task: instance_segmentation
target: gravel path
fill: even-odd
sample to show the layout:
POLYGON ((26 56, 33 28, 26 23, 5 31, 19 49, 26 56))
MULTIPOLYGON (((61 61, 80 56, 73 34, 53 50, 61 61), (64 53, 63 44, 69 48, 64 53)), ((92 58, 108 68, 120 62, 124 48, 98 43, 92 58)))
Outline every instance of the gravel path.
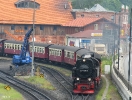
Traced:
POLYGON ((106 87, 102 97, 101 100, 106 100, 106 95, 108 91, 109 86, 109 82, 105 75, 100 75, 105 79, 106 83, 106 87))

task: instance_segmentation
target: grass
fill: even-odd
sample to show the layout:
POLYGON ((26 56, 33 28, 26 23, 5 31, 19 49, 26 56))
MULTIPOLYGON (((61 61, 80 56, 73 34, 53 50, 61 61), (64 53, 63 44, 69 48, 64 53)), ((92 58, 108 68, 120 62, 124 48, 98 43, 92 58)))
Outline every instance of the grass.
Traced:
POLYGON ((98 93, 98 95, 96 95, 96 100, 101 100, 101 99, 103 95, 104 89, 105 91, 106 82, 104 78, 100 79, 102 80, 102 84, 101 89, 98 93))
POLYGON ((49 90, 55 90, 55 86, 54 88, 53 85, 48 81, 44 78, 42 76, 42 78, 39 76, 32 76, 34 77, 23 78, 25 81, 35 85, 41 88, 43 88, 49 90))
POLYGON ((112 99, 110 100, 122 100, 121 96, 119 94, 117 89, 114 84, 113 84, 110 78, 110 75, 106 75, 107 79, 109 79, 110 80, 109 83, 108 93, 107 93, 106 97, 108 100, 112 99))
POLYGON ((43 64, 41 65, 45 65, 47 67, 52 68, 58 71, 67 76, 71 76, 72 74, 72 72, 71 71, 61 67, 61 68, 57 66, 53 65, 43 64))
POLYGON ((11 87, 11 89, 10 90, 6 90, 4 87, 8 85, 0 83, 0 100, 24 100, 23 96, 17 91, 11 87))
MULTIPOLYGON (((110 74, 105 75, 106 77, 109 81, 109 86, 108 91, 106 97, 107 100, 122 100, 120 95, 119 94, 117 89, 113 83, 112 82, 110 78, 110 74)), ((101 66, 102 70, 102 74, 104 74, 104 69, 105 65, 110 65, 111 67, 112 63, 112 56, 108 57, 102 57, 102 61, 101 66)), ((101 100, 101 97, 103 93, 106 86, 106 83, 104 79, 102 77, 102 86, 103 86, 100 90, 96 96, 96 100, 101 100)))

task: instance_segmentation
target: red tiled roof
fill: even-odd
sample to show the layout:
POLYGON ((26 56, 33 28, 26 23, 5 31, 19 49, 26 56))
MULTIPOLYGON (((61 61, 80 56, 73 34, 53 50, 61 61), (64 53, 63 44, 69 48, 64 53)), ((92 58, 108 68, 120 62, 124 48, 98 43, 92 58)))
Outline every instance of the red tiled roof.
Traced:
POLYGON ((100 30, 85 30, 87 31, 83 31, 73 34, 69 35, 69 37, 84 38, 90 38, 91 37, 91 33, 102 33, 104 31, 100 30))
POLYGON ((64 26, 75 27, 83 27, 94 22, 99 20, 103 18, 99 18, 93 17, 94 18, 89 17, 87 18, 78 18, 70 22, 65 24, 64 26))
MULTIPOLYGON (((40 4, 40 8, 36 10, 35 15, 35 24, 49 24, 54 25, 59 24, 57 25, 62 25, 69 22, 70 21, 74 20, 73 19, 72 15, 70 11, 71 11, 70 4, 69 6, 68 0, 35 0, 36 2, 40 4), (67 4, 67 8, 65 10, 64 5, 67 4)), ((32 24, 33 22, 32 23, 33 17, 33 9, 29 8, 16 8, 15 3, 18 1, 16 0, 0 0, 0 23, 11 24, 32 24)))

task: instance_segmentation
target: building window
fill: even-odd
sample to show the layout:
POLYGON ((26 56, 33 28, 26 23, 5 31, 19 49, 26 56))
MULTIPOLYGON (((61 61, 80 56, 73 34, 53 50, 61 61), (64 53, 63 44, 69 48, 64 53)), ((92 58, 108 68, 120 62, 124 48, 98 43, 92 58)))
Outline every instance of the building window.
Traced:
POLYGON ((99 15, 96 15, 96 17, 99 17, 99 15))
POLYGON ((40 25, 40 30, 44 30, 44 26, 42 25, 40 25))
POLYGON ((28 28, 27 24, 26 26, 25 24, 24 29, 27 30, 28 28))
POLYGON ((112 21, 114 21, 114 15, 112 15, 111 18, 112 21))
POLYGON ((53 31, 56 31, 57 30, 57 26, 54 26, 53 29, 53 31))
MULTIPOLYGON (((21 1, 16 2, 15 4, 17 8, 34 8, 34 2, 32 1, 21 0, 21 1)), ((39 4, 35 2, 35 9, 36 8, 40 8, 40 4, 39 4)))
POLYGON ((81 17, 84 17, 84 14, 81 14, 81 17))
POLYGON ((108 29, 109 25, 107 24, 105 24, 105 29, 108 29))
POLYGON ((98 30, 98 24, 94 24, 94 30, 98 30))
POLYGON ((15 29, 15 25, 11 25, 11 30, 14 30, 15 29))

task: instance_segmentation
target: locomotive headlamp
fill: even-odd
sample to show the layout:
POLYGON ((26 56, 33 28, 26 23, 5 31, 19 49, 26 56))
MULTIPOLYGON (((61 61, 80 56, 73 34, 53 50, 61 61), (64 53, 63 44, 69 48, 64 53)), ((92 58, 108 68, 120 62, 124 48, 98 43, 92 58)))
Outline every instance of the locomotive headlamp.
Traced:
POLYGON ((79 78, 76 79, 79 80, 79 78))
POLYGON ((83 59, 83 63, 84 62, 87 60, 83 59))
POLYGON ((88 78, 88 81, 91 81, 91 78, 88 78))

